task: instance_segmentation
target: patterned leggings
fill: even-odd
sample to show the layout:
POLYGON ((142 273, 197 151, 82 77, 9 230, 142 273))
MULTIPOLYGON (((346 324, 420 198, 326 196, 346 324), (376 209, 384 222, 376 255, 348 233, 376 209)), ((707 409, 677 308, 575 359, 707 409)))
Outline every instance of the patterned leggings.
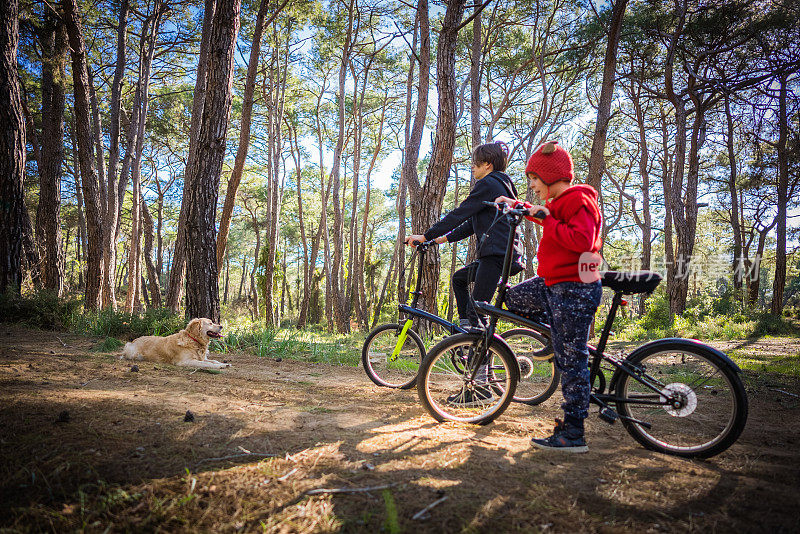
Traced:
POLYGON ((546 286, 543 278, 535 277, 524 281, 508 289, 505 299, 505 303, 509 310, 541 320, 551 325, 552 337, 556 365, 562 374, 561 382, 564 401, 562 405, 566 421, 581 427, 588 413, 590 391, 588 361, 589 354, 587 345, 590 326, 599 304, 602 293, 602 286, 599 281, 591 283, 571 282, 564 282, 546 286))

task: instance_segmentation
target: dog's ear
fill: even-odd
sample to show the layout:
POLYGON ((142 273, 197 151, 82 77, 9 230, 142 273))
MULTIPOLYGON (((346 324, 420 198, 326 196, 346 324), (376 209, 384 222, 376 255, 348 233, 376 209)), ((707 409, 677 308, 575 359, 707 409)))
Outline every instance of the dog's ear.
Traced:
POLYGON ((185 330, 191 335, 197 337, 201 336, 201 319, 195 318, 190 321, 185 330))

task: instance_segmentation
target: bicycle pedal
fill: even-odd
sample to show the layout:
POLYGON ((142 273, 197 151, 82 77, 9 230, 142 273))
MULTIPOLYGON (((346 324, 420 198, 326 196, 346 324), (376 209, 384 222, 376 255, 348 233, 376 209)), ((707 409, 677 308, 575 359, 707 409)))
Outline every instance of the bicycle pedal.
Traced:
POLYGON ((599 412, 599 418, 609 424, 614 424, 618 418, 618 414, 614 410, 609 407, 602 407, 599 412))

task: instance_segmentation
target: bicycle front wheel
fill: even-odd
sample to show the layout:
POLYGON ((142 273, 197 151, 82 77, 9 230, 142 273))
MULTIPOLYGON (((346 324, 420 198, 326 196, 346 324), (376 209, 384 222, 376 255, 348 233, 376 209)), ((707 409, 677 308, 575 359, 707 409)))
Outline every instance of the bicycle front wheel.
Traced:
POLYGON ((734 443, 744 429, 748 410, 746 392, 736 370, 712 352, 678 341, 671 344, 664 344, 642 351, 626 360, 640 375, 640 380, 620 370, 616 388, 618 412, 636 421, 621 419, 627 431, 646 448, 676 456, 708 458, 722 452, 734 443), (641 423, 650 424, 650 428, 641 423))
POLYGON ((415 331, 408 329, 401 340, 403 326, 396 323, 387 323, 377 327, 368 334, 362 349, 362 363, 367 376, 377 385, 391 388, 408 389, 415 385, 419 366, 425 355, 425 348, 422 341, 415 331))
POLYGON ((534 330, 523 328, 515 328, 500 334, 512 350, 517 360, 520 371, 520 376, 513 401, 532 405, 537 405, 548 399, 558 388, 560 376, 560 372, 555 365, 553 352, 548 339, 534 330))
POLYGON ((421 402, 428 412, 439 422, 454 421, 477 424, 487 424, 503 413, 512 400, 518 379, 518 368, 513 354, 499 341, 493 339, 487 351, 481 349, 483 336, 479 334, 456 334, 443 340, 431 349, 419 369, 417 388, 421 402), (473 379, 471 370, 477 364, 479 368, 473 379))

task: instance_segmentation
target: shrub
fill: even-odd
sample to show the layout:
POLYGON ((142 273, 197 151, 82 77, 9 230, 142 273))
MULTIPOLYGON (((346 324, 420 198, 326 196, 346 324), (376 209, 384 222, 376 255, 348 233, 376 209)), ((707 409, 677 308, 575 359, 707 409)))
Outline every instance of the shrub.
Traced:
POLYGON ((85 314, 73 314, 70 327, 80 334, 133 339, 143 335, 166 335, 174 333, 183 328, 186 324, 185 318, 166 309, 149 309, 141 316, 108 309, 97 312, 85 314))
POLYGON ((28 296, 24 297, 10 291, 0 294, 0 305, 3 321, 24 323, 36 327, 48 329, 63 329, 68 326, 70 319, 80 308, 82 302, 72 299, 60 299, 55 292, 47 290, 39 290, 28 296))

